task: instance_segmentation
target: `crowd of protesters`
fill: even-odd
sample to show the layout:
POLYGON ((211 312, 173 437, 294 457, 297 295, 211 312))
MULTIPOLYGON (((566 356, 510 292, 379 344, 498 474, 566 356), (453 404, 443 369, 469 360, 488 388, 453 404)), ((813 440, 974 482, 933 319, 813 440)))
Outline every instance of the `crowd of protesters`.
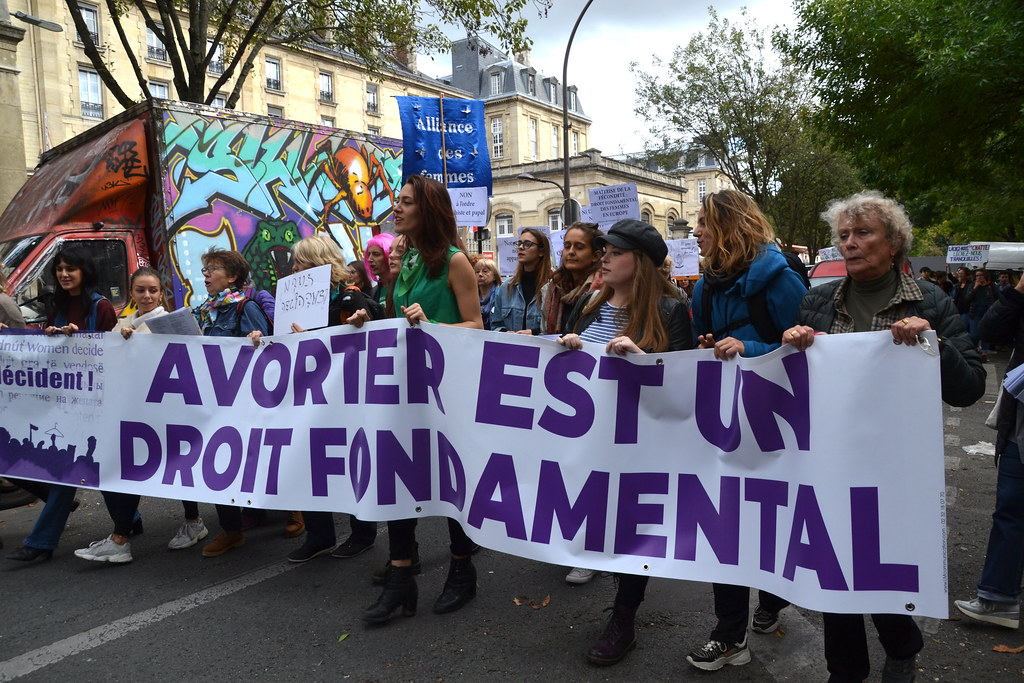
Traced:
MULTIPOLYGON (((818 334, 890 330, 895 344, 916 344, 922 331, 935 330, 939 336, 943 400, 955 406, 970 405, 984 393, 987 342, 1016 343, 1024 337, 1024 288, 1007 271, 994 284, 986 270, 958 269, 955 284, 925 268, 917 281, 903 271, 913 235, 903 207, 875 192, 864 192, 834 203, 822 214, 847 265, 847 277, 807 291, 806 275, 781 251, 770 224, 750 197, 729 189, 705 196, 694 233, 703 259, 703 277, 687 291, 673 282, 665 240, 651 225, 628 218, 603 233, 594 223, 573 223, 565 232, 559 265, 552 270, 552 245, 543 230, 524 228, 516 242, 516 271, 504 281, 494 261, 467 254, 459 237, 449 196, 442 184, 414 175, 399 193, 394 210, 395 235, 377 234, 366 246, 364 260, 345 263, 341 250, 326 234, 305 238, 293 247, 294 270, 331 265, 330 325, 359 325, 385 317, 531 335, 554 335, 567 350, 578 349, 586 342, 602 344, 607 354, 663 353, 695 348, 711 349, 720 360, 764 355, 786 343, 805 350, 818 334)), ((1018 435, 1024 435, 1024 410, 1018 401, 1006 400, 999 414, 999 488, 996 511, 1009 521, 995 523, 977 599, 955 603, 969 617, 1004 626, 1018 626, 1021 576, 1024 571, 1024 500, 1018 435)), ((59 288, 44 332, 49 335, 118 329, 125 338, 146 330, 146 320, 164 313, 158 272, 142 267, 130 280, 135 313, 118 323, 111 304, 96 292, 96 265, 70 245, 57 253, 52 271, 59 288)), ((257 345, 272 332, 272 312, 248 285, 249 265, 238 251, 212 250, 202 256, 207 298, 193 310, 203 335, 247 338, 257 345)), ((751 618, 746 587, 715 583, 713 608, 717 621, 706 644, 695 645, 686 660, 704 671, 751 661, 746 632, 775 633, 787 601, 762 590, 751 618)), ((389 561, 373 575, 382 592, 362 616, 367 623, 385 623, 398 612, 410 617, 417 612, 419 561, 415 519, 388 521, 389 561)), ((294 511, 289 518, 288 535, 307 537, 286 559, 302 563, 324 555, 350 559, 372 548, 378 527, 349 515, 351 535, 338 544, 332 513, 294 511)), ((610 619, 585 656, 596 665, 611 665, 623 659, 636 645, 634 618, 644 598, 648 578, 619 574, 610 619)), ((825 654, 832 681, 860 681, 869 677, 864 617, 825 614, 825 654)), ((7 558, 24 562, 51 558, 76 500, 74 487, 23 482, 46 501, 31 534, 7 558)), ((904 615, 871 615, 886 653, 882 681, 912 681, 923 640, 913 620, 904 615)), ((132 561, 130 537, 142 531, 138 496, 103 493, 114 526, 111 535, 75 552, 81 559, 117 563, 132 561)), ((449 520, 451 566, 432 611, 441 614, 458 611, 476 596, 475 546, 457 521, 449 520)), ((259 512, 217 505, 220 533, 201 550, 204 557, 218 557, 245 543, 245 529, 263 520, 259 512)), ((184 522, 168 546, 175 551, 195 545, 209 533, 194 502, 184 502, 184 522)), ((0 324, 24 327, 19 315, 0 285, 0 324)), ((596 571, 573 566, 565 578, 571 584, 587 583, 596 571)))

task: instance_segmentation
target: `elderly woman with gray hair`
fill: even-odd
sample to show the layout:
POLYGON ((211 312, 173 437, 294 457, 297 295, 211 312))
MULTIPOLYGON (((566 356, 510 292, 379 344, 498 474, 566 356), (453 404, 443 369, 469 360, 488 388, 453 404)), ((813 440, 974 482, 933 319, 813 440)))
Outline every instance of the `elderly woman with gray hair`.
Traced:
MULTIPOLYGON (((833 241, 844 257, 848 276, 811 289, 800 304, 796 326, 783 333, 783 341, 803 351, 813 343, 816 334, 891 330, 895 344, 916 345, 920 332, 935 330, 939 339, 942 400, 953 406, 969 406, 981 397, 985 389, 985 373, 979 354, 950 298, 938 287, 903 272, 904 261, 912 243, 912 227, 902 206, 877 192, 868 190, 832 203, 821 216, 831 225, 833 241)), ((825 654, 831 682, 862 681, 868 677, 870 669, 863 615, 825 613, 824 618, 825 654)), ((887 656, 882 678, 883 682, 914 681, 916 654, 924 647, 920 630, 909 615, 873 614, 872 618, 887 656)))

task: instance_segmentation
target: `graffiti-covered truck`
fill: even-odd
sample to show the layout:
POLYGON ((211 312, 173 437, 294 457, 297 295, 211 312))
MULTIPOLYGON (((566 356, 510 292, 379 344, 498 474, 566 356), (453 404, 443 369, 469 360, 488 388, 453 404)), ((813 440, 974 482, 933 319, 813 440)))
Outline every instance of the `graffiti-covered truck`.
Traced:
POLYGON ((330 234, 350 260, 362 255, 362 247, 373 234, 390 229, 394 199, 401 185, 402 141, 188 103, 154 100, 137 106, 44 153, 36 170, 0 217, 0 262, 8 278, 9 289, 30 324, 39 324, 45 317, 55 286, 50 267, 58 245, 71 239, 87 246, 96 258, 102 278, 100 290, 120 312, 128 303, 128 277, 140 265, 153 265, 163 274, 165 297, 172 307, 195 304, 205 296, 200 256, 211 247, 237 249, 250 261, 255 287, 273 291, 278 277, 291 273, 291 245, 311 234, 330 234))

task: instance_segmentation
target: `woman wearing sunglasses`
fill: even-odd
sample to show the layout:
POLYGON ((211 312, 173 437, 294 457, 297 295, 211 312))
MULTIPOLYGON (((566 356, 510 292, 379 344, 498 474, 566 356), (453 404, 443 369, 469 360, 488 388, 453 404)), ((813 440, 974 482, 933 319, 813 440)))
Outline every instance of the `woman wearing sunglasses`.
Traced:
POLYGON ((532 228, 527 228, 520 234, 520 239, 516 242, 518 266, 514 275, 498 289, 491 313, 490 328, 496 331, 505 331, 526 334, 541 334, 545 325, 543 303, 547 284, 551 277, 550 258, 550 242, 544 233, 532 228))

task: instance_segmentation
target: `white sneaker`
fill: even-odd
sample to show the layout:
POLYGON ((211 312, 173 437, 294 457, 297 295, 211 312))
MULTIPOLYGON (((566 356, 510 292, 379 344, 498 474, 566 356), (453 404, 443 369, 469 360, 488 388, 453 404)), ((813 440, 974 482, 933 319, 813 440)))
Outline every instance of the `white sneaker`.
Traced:
POLYGON ((197 520, 186 520, 168 544, 168 549, 183 549, 193 546, 206 537, 209 533, 201 518, 197 520))
POLYGON ((120 563, 127 563, 132 561, 130 542, 127 542, 123 545, 119 545, 112 540, 112 535, 101 540, 91 543, 89 547, 76 550, 74 554, 78 557, 86 560, 103 562, 120 563))
POLYGON ((567 583, 580 585, 590 582, 595 576, 597 572, 594 570, 583 568, 574 568, 567 574, 566 579, 567 583))

